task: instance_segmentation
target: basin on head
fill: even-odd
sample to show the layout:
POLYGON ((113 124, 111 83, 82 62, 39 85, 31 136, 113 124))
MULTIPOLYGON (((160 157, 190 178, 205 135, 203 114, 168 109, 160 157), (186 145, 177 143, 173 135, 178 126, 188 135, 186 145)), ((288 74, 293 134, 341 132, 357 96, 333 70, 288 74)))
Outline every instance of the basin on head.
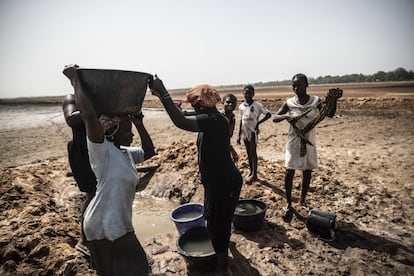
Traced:
POLYGON ((197 203, 188 203, 179 206, 172 210, 170 214, 170 219, 174 222, 177 229, 180 235, 184 234, 188 229, 196 227, 201 227, 205 226, 205 220, 203 215, 204 209, 204 205, 197 203))
POLYGON ((104 69, 97 69, 79 68, 77 71, 81 82, 86 93, 90 96, 98 114, 115 115, 140 114, 146 92, 150 82, 153 78, 153 76, 147 73, 131 71, 104 69))
POLYGON ((256 231, 261 229, 264 219, 265 213, 268 207, 267 204, 262 201, 255 199, 243 199, 239 200, 234 213, 233 219, 233 223, 235 227, 241 230, 248 231, 256 231))

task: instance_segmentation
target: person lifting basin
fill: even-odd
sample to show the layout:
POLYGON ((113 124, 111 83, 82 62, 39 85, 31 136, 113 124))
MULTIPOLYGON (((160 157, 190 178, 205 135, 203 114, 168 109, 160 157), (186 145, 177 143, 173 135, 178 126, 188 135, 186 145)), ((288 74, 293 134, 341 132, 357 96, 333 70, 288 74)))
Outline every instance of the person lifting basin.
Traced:
POLYGON ((89 250, 91 254, 91 260, 99 275, 149 275, 149 264, 144 250, 134 232, 132 221, 132 205, 139 180, 135 164, 143 161, 155 155, 153 143, 142 121, 143 116, 122 117, 98 116, 91 98, 85 92, 77 72, 77 68, 73 66, 64 69, 67 73, 69 69, 75 92, 76 102, 86 128, 88 149, 91 166, 98 180, 96 194, 85 211, 83 224, 89 250), (132 124, 134 124, 141 139, 141 147, 129 147, 133 139, 132 124))

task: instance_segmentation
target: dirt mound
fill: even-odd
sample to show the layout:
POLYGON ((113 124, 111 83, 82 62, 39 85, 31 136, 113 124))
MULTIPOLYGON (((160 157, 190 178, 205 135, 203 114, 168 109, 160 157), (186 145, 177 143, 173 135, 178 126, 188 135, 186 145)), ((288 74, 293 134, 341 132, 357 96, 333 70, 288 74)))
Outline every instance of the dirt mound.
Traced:
POLYGON ((80 229, 78 215, 81 196, 71 179, 66 177, 67 163, 57 159, 50 159, 39 163, 2 171, 0 179, 1 192, 0 199, 1 242, 0 258, 2 265, 2 275, 74 275, 78 273, 85 275, 95 275, 82 255, 73 248, 79 239, 80 229))

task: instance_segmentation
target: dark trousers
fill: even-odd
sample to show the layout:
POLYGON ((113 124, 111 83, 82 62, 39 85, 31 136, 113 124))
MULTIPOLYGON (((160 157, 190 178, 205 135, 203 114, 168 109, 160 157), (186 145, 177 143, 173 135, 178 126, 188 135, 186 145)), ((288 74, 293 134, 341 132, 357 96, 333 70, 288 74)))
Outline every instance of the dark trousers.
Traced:
POLYGON ((227 252, 229 244, 231 233, 231 226, 234 213, 236 207, 239 199, 240 190, 232 192, 232 194, 215 201, 214 203, 210 203, 211 212, 206 216, 207 226, 208 231, 212 240, 212 244, 214 249, 216 253, 223 253, 227 252))
POLYGON ((99 276, 133 276, 148 275, 149 266, 146 254, 143 248, 137 238, 133 231, 113 241, 105 239, 100 240, 88 241, 88 247, 91 253, 92 266, 97 270, 99 276))

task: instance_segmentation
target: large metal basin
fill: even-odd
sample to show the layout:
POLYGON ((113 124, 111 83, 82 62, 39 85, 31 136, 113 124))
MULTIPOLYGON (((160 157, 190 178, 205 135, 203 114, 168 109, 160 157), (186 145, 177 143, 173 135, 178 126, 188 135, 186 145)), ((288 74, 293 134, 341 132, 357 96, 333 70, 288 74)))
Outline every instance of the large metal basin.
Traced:
POLYGON ((147 73, 120 70, 79 68, 77 71, 81 82, 86 93, 90 95, 97 112, 100 114, 115 115, 138 114, 141 110, 149 83, 152 80, 153 76, 147 73))

